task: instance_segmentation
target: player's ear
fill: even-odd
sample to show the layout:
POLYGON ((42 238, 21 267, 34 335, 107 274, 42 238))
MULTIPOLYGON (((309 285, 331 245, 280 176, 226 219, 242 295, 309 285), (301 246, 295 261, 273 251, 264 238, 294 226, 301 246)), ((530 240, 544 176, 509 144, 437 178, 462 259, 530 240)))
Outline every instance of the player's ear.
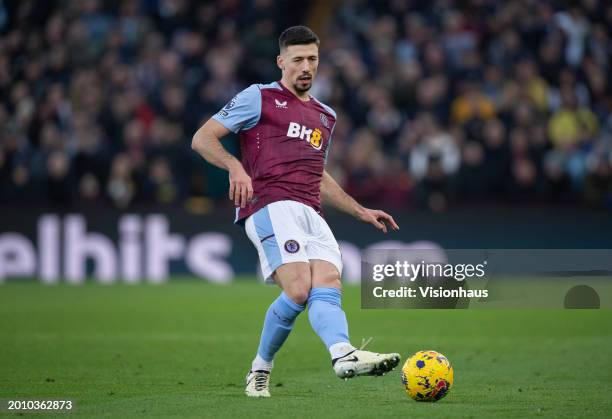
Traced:
POLYGON ((284 70, 284 61, 282 55, 279 54, 277 57, 277 66, 280 68, 278 69, 284 70))

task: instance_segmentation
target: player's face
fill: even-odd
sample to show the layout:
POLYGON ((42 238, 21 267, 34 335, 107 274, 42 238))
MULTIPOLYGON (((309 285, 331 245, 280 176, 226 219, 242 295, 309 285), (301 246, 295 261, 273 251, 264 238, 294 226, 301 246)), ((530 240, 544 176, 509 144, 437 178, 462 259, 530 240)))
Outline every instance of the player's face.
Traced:
POLYGON ((311 87, 317 72, 318 64, 318 46, 314 43, 305 45, 292 45, 285 48, 279 56, 277 62, 283 73, 283 80, 292 85, 298 94, 307 92, 311 87))

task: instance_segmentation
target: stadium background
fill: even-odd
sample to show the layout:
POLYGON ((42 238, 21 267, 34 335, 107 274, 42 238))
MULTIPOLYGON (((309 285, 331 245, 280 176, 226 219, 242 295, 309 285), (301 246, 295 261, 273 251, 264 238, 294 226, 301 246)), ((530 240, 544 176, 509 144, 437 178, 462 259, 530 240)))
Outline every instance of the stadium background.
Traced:
MULTIPOLYGON (((85 231, 98 231, 114 242, 113 259, 121 259, 116 239, 120 234, 119 214, 164 213, 171 233, 179 219, 190 219, 189 237, 210 230, 227 232, 231 248, 242 249, 240 229, 228 229, 233 211, 227 198, 227 173, 205 163, 188 145, 198 126, 248 84, 279 79, 275 61, 278 33, 285 27, 303 22, 312 26, 322 38, 320 71, 312 93, 335 108, 340 115, 327 168, 347 191, 365 204, 386 209, 402 220, 404 230, 390 239, 408 243, 424 239, 456 247, 606 247, 612 239, 599 233, 610 225, 607 215, 612 205, 612 144, 610 34, 612 6, 599 1, 470 1, 290 2, 277 0, 200 2, 182 0, 109 2, 87 1, 4 1, 0 3, 0 201, 5 215, 0 222, 1 231, 19 233, 18 242, 4 235, 7 249, 21 249, 29 263, 4 270, 0 277, 41 275, 41 261, 31 257, 50 244, 40 241, 41 216, 60 213, 58 229, 63 231, 61 214, 82 214, 85 231)), ((350 221, 329 211, 329 217, 341 240, 361 247, 382 240, 373 229, 346 226, 350 221)), ((246 250, 236 260, 249 260, 237 268, 238 273, 254 273, 255 252, 246 250)), ((199 274, 185 267, 181 251, 168 272, 199 274)), ((237 154, 237 138, 229 137, 223 143, 237 154)), ((139 228, 133 239, 146 245, 139 228)))
MULTIPOLYGON (((335 108, 339 116, 327 169, 358 201, 392 212, 402 230, 387 237, 328 208, 325 215, 352 263, 371 245, 432 242, 447 248, 610 248, 612 241, 612 136, 611 52, 612 4, 602 1, 391 0, 387 1, 191 1, 187 0, 67 1, 0 0, 0 284, 0 401, 12 398, 74 397, 82 415, 243 416, 294 414, 308 405, 312 415, 368 417, 409 413, 416 417, 433 415, 428 407, 407 405, 397 379, 343 383, 333 382, 324 350, 302 318, 281 354, 273 382, 276 404, 249 404, 241 395, 243 368, 257 342, 261 315, 277 290, 255 284, 256 254, 240 228, 232 226, 233 208, 227 197, 227 174, 206 163, 190 149, 191 137, 198 126, 248 84, 280 79, 275 63, 278 33, 292 24, 307 24, 321 36, 321 63, 312 94, 335 108), (164 287, 125 287, 122 283, 166 281, 164 287), (229 288, 207 283, 234 280, 229 288), (57 287, 41 287, 38 282, 59 283, 57 287), (115 287, 99 287, 98 283, 116 282, 115 287), (348 407, 337 406, 349 396, 348 407), (295 366, 296 352, 304 361, 295 366)), ((374 334, 377 348, 398 348, 403 355, 431 347, 447 354, 457 370, 457 388, 436 409, 436 416, 609 416, 612 406, 605 394, 612 366, 604 348, 612 344, 609 311, 436 311, 360 310, 358 288, 347 286, 344 299, 354 340, 374 334)), ((351 268, 346 283, 358 282, 360 274, 351 268)), ((223 143, 237 154, 237 137, 223 143)))

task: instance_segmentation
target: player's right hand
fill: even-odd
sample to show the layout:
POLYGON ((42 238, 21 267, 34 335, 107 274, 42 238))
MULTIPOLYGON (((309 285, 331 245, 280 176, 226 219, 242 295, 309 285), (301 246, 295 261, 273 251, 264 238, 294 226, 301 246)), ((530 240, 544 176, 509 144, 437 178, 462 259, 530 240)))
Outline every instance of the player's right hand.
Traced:
POLYGON ((233 201, 236 206, 245 207, 252 198, 253 196, 253 191, 252 182, 250 177, 241 165, 236 165, 236 167, 229 171, 229 180, 230 184, 229 193, 229 198, 233 201))

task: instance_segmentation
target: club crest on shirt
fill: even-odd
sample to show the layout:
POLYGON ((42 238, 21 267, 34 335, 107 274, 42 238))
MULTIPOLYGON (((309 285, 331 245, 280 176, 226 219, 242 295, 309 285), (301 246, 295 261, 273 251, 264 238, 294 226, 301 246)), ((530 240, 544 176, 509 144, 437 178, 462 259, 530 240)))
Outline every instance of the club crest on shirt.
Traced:
POLYGON ((320 113, 320 119, 324 127, 329 128, 329 123, 328 119, 326 115, 322 113, 320 113))
POLYGON ((299 251, 300 247, 299 243, 295 240, 289 239, 291 240, 287 240, 284 245, 285 250, 290 253, 295 253, 299 251))

